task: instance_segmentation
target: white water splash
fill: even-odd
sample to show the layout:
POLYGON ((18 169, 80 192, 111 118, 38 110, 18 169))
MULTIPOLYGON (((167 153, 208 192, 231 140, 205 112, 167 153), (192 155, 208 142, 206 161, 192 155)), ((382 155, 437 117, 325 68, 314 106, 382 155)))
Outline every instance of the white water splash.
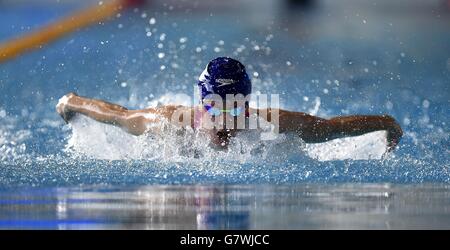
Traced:
POLYGON ((73 149, 76 153, 98 159, 115 160, 131 158, 139 158, 142 154, 145 144, 141 137, 131 135, 124 132, 119 128, 97 122, 84 116, 78 115, 70 122, 72 133, 68 142, 67 149, 73 149))
POLYGON ((301 151, 304 146, 300 138, 293 136, 281 135, 273 140, 261 140, 262 131, 252 130, 239 133, 238 136, 232 139, 227 150, 219 150, 210 144, 209 138, 207 134, 200 132, 195 132, 191 129, 180 129, 163 122, 156 126, 161 127, 160 133, 156 134, 147 133, 141 136, 136 136, 128 134, 119 128, 109 125, 99 123, 82 115, 77 115, 70 123, 72 132, 67 145, 67 150, 71 151, 77 154, 105 160, 138 159, 153 159, 163 161, 181 162, 189 160, 200 159, 206 159, 229 160, 243 163, 276 158, 282 160, 294 154, 302 154, 301 151), (276 157, 271 155, 277 149, 276 157))
POLYGON ((30 130, 16 130, 17 123, 17 119, 14 118, 7 115, 6 111, 0 108, 0 114, 2 114, 0 120, 0 162, 5 162, 17 160, 26 157, 26 146, 25 141, 31 137, 31 133, 30 130))
MULTIPOLYGON (((128 134, 119 128, 109 125, 102 124, 83 116, 79 115, 72 120, 70 124, 72 131, 67 148, 78 154, 89 156, 98 159, 114 160, 127 159, 152 159, 162 161, 182 162, 188 160, 203 159, 210 159, 243 162, 273 161, 282 162, 292 157, 307 156, 322 161, 350 159, 381 159, 386 151, 386 134, 383 130, 359 136, 333 140, 325 143, 309 144, 304 144, 300 138, 293 134, 282 134, 271 140, 261 140, 262 131, 252 130, 240 134, 232 139, 227 150, 218 150, 211 147, 208 135, 187 129, 181 130, 169 124, 163 122, 157 125, 162 128, 159 134, 148 134, 141 136, 136 136, 128 134)), ((148 104, 154 107, 159 105, 176 104, 188 105, 190 101, 184 94, 166 94, 148 104)))
POLYGON ((324 143, 310 144, 306 144, 306 152, 310 157, 320 161, 341 160, 349 159, 360 160, 381 159, 387 150, 386 133, 385 131, 377 131, 369 133, 360 136, 350 137, 332 140, 324 143))

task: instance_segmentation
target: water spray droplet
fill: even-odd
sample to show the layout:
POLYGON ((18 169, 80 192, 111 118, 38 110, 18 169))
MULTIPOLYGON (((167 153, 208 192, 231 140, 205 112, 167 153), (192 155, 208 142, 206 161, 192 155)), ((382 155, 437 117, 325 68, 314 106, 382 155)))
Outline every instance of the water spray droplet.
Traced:
POLYGON ((180 43, 185 43, 187 40, 187 38, 185 37, 181 37, 179 40, 180 43))

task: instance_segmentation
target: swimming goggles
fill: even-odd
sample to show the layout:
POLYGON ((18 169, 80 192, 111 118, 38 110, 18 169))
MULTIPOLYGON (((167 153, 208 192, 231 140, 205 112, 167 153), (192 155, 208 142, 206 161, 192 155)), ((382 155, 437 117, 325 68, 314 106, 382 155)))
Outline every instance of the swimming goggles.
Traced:
POLYGON ((243 109, 242 107, 239 107, 231 109, 220 109, 213 107, 209 105, 204 105, 205 108, 210 115, 215 116, 219 116, 223 113, 228 113, 232 116, 234 117, 242 115, 243 109))

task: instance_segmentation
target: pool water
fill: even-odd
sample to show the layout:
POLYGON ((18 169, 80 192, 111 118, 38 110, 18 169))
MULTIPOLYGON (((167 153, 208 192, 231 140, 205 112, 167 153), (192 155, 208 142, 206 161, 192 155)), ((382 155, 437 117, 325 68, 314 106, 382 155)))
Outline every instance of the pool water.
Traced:
MULTIPOLYGON (((430 11, 421 15, 380 11, 363 5, 347 9, 325 0, 323 5, 300 15, 281 9, 269 18, 209 7, 205 10, 165 5, 127 11, 107 22, 81 30, 37 51, 0 65, 0 227, 5 228, 384 228, 449 228, 448 184, 450 180, 449 134, 450 52, 449 14, 430 11), (253 145, 251 136, 237 141, 246 148, 257 147, 256 153, 250 154, 235 150, 219 154, 200 147, 203 157, 193 157, 188 153, 180 154, 184 146, 197 143, 173 141, 158 141, 157 148, 151 138, 131 138, 120 131, 79 117, 72 126, 65 125, 54 109, 59 97, 73 90, 80 95, 103 99, 133 108, 141 108, 168 103, 194 104, 196 78, 210 59, 226 54, 242 61, 251 75, 255 93, 279 94, 282 108, 306 112, 325 117, 353 114, 390 114, 398 120, 404 130, 404 136, 397 150, 391 154, 370 158, 365 155, 379 155, 382 134, 372 134, 349 142, 335 141, 325 145, 305 145, 299 138, 285 137, 269 144, 253 145), (359 155, 349 150, 371 139, 375 144, 361 146, 359 155)), ((28 7, 19 4, 0 8, 0 42, 83 6, 77 4, 28 7), (29 12, 38 13, 30 18, 29 12)))
POLYGON ((111 187, 41 188, 23 189, 17 192, 0 192, 0 228, 77 229, 368 229, 448 229, 450 220, 450 194, 448 185, 412 185, 370 184, 354 184, 322 185, 191 185, 187 186, 159 185, 132 187, 111 187))

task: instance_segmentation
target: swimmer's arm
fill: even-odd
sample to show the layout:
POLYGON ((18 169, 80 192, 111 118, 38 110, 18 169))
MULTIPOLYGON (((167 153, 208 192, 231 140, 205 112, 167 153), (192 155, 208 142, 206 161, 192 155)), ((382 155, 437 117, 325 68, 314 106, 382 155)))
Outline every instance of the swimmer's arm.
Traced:
POLYGON ((403 134, 403 132, 400 126, 392 116, 386 115, 376 116, 378 115, 355 115, 353 116, 349 116, 337 117, 327 120, 327 126, 331 128, 331 135, 337 138, 349 136, 356 136, 375 131, 385 130, 387 133, 388 150, 393 150, 399 142, 403 134))
POLYGON ((306 143, 316 143, 328 141, 333 139, 351 136, 356 136, 375 131, 386 130, 387 134, 388 147, 390 151, 398 144, 403 133, 401 128, 393 117, 386 115, 379 116, 371 115, 360 115, 335 117, 330 119, 325 119, 299 112, 292 112, 283 110, 279 110, 279 125, 280 132, 286 132, 290 131, 297 132, 306 143))
POLYGON ((140 135, 146 132, 148 123, 156 122, 156 117, 151 115, 155 110, 148 109, 144 110, 129 110, 119 105, 99 100, 82 97, 72 93, 70 93, 61 98, 57 106, 57 111, 67 123, 75 114, 82 114, 100 122, 117 126, 134 135, 140 135))

